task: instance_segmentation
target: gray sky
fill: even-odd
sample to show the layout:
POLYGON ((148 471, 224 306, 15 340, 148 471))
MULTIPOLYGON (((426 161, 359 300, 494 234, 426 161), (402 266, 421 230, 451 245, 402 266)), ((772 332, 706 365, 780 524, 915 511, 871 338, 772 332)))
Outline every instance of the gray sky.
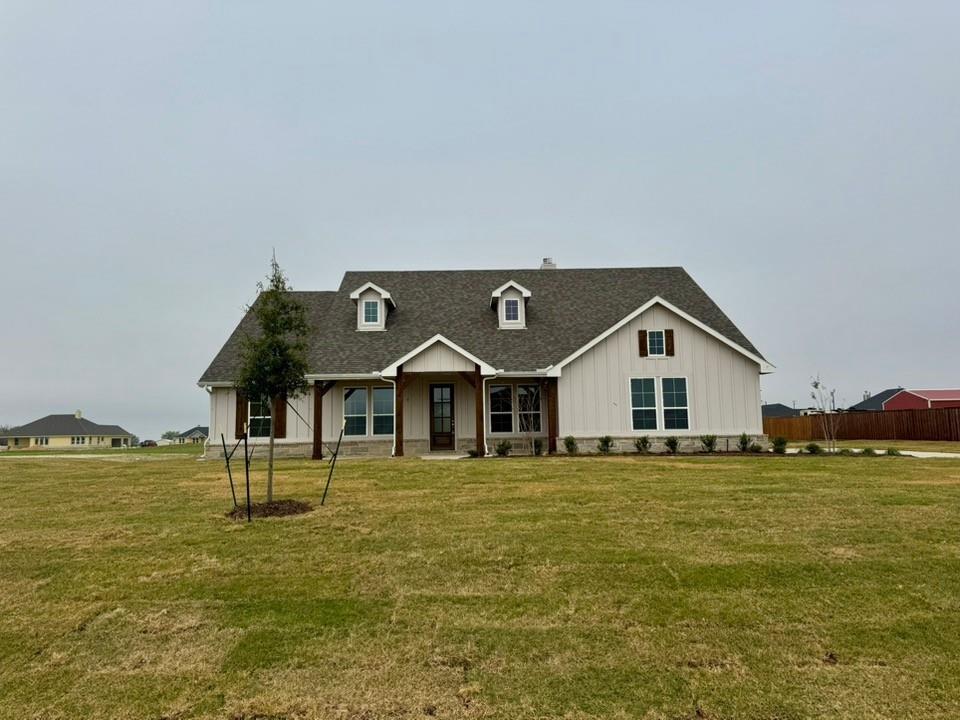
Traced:
POLYGON ((0 278, 6 310, 0 334, 0 422, 17 423, 81 407, 95 421, 122 424, 142 438, 208 421, 206 394, 194 385, 266 273, 272 246, 297 289, 333 289, 345 269, 530 267, 549 254, 563 267, 684 265, 779 370, 763 380, 764 401, 806 402, 808 378, 819 371, 848 403, 888 386, 960 386, 957 273, 960 259, 960 3, 735 3, 454 3, 52 2, 5 0, 0 6, 0 278))

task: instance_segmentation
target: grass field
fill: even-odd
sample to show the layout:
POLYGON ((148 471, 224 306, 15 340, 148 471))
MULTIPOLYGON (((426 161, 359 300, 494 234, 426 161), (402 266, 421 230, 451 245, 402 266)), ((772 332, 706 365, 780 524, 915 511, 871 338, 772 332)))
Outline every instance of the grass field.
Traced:
MULTIPOLYGON (((225 519, 230 494, 221 465, 170 452, 151 461, 0 459, 0 718, 531 718, 920 718, 960 716, 960 461, 895 458, 740 457, 558 458, 441 462, 353 460, 339 464, 328 506, 305 515, 240 524, 225 519)), ((318 501, 326 465, 281 460, 277 482, 281 496, 318 501)), ((259 464, 254 487, 264 486, 259 464)))

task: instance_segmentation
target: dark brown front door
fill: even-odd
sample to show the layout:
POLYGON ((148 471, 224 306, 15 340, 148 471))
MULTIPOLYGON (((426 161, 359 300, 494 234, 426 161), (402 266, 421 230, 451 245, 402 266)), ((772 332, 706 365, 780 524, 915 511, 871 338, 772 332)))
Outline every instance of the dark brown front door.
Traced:
POLYGON ((454 450, 455 446, 454 433, 454 386, 450 384, 430 384, 430 450, 454 450))

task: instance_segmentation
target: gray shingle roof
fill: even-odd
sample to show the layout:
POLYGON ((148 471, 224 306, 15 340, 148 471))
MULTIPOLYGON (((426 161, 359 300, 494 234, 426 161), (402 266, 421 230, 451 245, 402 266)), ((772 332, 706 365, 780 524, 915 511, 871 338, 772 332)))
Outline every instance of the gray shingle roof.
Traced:
POLYGON ((883 402, 890 398, 904 388, 891 388, 880 392, 862 401, 851 406, 848 410, 855 411, 883 411, 883 402))
POLYGON ((800 415, 800 411, 782 403, 773 403, 761 405, 762 417, 794 417, 800 415))
POLYGON ((3 434, 6 437, 63 436, 133 436, 118 425, 101 425, 84 418, 78 418, 73 414, 53 414, 18 427, 13 428, 3 434))
POLYGON ((195 433, 198 433, 205 437, 209 436, 209 426, 196 426, 181 433, 178 437, 185 438, 189 437, 195 433))
MULTIPOLYGON (((497 368, 509 371, 533 371, 559 362, 657 295, 754 354, 760 353, 682 267, 659 268, 466 270, 462 271, 386 271, 346 272, 337 292, 297 293, 306 306, 312 324, 308 359, 311 373, 363 373, 379 371, 438 333, 497 368), (356 332, 356 305, 349 297, 350 292, 370 281, 390 292, 397 306, 389 310, 386 332, 356 332), (526 331, 499 331, 497 314, 490 306, 491 292, 512 279, 533 293, 526 307, 526 331)), ((254 324, 248 312, 199 381, 203 382, 231 381, 236 373, 241 334, 254 324)))

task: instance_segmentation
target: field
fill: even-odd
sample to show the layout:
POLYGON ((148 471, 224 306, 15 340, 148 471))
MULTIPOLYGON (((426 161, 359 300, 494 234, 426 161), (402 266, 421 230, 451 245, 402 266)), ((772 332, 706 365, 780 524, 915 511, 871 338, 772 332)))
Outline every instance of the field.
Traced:
MULTIPOLYGON (((469 461, 345 461, 338 465, 328 506, 303 515, 244 523, 227 520, 230 492, 221 465, 174 452, 128 454, 125 459, 0 458, 0 718, 531 718, 920 718, 960 716, 960 460, 817 457, 558 458, 469 461)), ((318 501, 327 465, 286 459, 278 465, 280 496, 318 501)), ((257 464, 253 487, 263 490, 263 467, 257 464)))

